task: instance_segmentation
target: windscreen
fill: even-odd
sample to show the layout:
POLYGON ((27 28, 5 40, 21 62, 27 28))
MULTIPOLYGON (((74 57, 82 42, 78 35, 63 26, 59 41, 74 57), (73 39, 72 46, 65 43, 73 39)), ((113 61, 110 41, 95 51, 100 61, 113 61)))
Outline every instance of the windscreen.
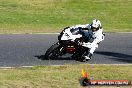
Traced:
POLYGON ((73 35, 81 34, 78 28, 74 29, 72 29, 70 30, 73 35))

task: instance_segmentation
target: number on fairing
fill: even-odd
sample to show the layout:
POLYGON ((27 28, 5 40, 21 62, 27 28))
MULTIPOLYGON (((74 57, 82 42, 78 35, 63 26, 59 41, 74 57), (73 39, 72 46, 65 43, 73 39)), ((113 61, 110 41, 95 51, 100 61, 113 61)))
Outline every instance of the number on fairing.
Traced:
POLYGON ((69 38, 70 37, 66 32, 65 35, 66 36, 69 38))

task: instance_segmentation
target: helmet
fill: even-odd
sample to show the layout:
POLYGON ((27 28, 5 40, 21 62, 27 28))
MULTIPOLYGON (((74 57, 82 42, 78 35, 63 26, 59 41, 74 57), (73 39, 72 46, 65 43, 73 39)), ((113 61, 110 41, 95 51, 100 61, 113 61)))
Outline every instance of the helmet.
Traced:
POLYGON ((101 28, 101 22, 99 20, 95 19, 92 21, 91 27, 92 31, 96 31, 100 29, 98 28, 101 28))

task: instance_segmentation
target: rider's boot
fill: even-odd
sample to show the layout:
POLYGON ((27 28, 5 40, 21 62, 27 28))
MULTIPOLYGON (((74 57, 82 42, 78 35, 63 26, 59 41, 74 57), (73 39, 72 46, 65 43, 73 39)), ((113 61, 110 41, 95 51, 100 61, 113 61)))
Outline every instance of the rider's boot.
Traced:
POLYGON ((84 60, 82 61, 87 61, 91 59, 92 54, 90 53, 88 53, 88 54, 84 56, 84 60))

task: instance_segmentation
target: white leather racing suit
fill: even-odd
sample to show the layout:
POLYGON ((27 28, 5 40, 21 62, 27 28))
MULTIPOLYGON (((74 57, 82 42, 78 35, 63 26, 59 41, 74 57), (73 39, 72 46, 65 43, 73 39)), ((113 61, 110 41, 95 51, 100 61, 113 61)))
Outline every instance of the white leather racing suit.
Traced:
POLYGON ((87 29, 90 33, 91 31, 92 33, 93 42, 91 43, 89 42, 85 43, 85 42, 81 45, 88 48, 90 48, 89 53, 93 54, 96 48, 98 48, 98 44, 102 41, 104 40, 103 28, 101 26, 98 31, 94 32, 93 33, 91 29, 91 25, 90 24, 86 24, 84 25, 77 25, 70 27, 73 28, 79 28, 79 27, 83 29, 87 29))

